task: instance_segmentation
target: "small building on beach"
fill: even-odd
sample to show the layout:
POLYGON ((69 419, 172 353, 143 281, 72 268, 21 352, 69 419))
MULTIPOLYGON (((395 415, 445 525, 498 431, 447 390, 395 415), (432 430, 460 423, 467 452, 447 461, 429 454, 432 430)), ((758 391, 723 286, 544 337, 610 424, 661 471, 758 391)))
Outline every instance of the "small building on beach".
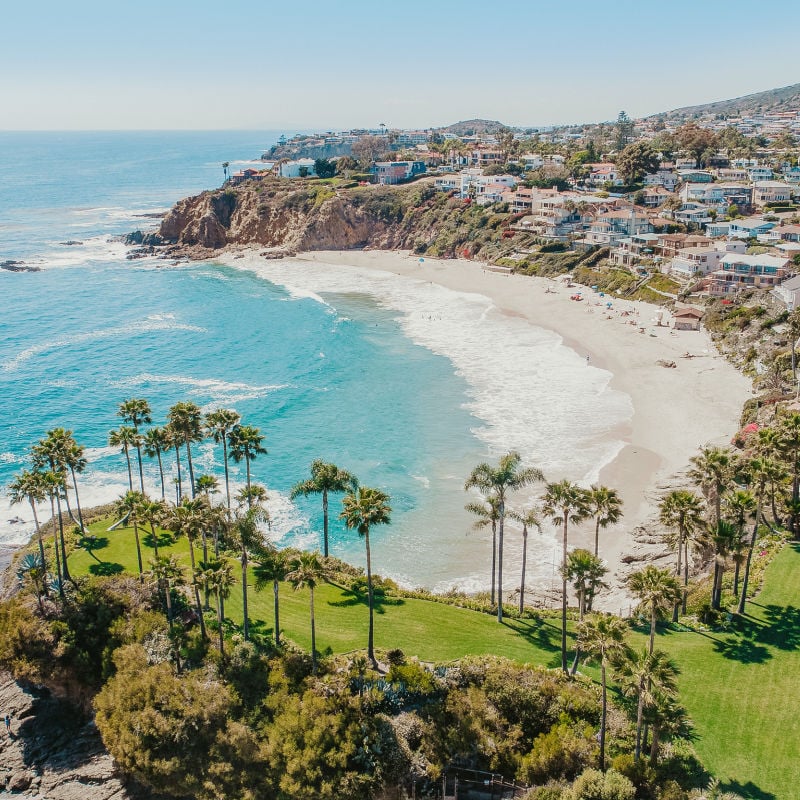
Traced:
POLYGON ((701 321, 704 314, 702 310, 689 306, 676 309, 673 313, 673 328, 677 330, 699 330, 701 321))

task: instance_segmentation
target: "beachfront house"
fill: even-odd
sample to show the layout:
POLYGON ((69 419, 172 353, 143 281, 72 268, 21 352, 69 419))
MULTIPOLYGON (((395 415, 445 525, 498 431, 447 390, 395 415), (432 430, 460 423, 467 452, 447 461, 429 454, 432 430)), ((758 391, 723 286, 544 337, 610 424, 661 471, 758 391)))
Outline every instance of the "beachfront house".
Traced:
POLYGON ((673 314, 673 328, 677 330, 692 330, 696 331, 700 329, 700 323, 704 315, 703 310, 690 306, 676 308, 673 314))
POLYGON ((704 276, 717 269, 723 254, 714 248, 706 247, 690 247, 681 250, 669 263, 669 273, 682 280, 687 280, 696 276, 704 276))
POLYGON ((734 296, 744 289, 772 289, 781 283, 788 275, 789 259, 765 254, 754 255, 730 253, 724 255, 720 261, 720 268, 711 273, 708 295, 716 297, 727 297, 734 296))

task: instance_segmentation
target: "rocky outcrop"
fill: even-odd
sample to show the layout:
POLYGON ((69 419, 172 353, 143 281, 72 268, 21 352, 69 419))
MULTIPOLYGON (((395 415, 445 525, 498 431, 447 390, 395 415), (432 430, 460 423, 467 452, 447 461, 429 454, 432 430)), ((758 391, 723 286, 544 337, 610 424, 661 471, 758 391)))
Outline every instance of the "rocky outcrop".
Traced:
POLYGON ((0 719, 0 795, 10 794, 43 800, 143 800, 155 797, 140 787, 127 784, 117 771, 111 757, 106 751, 93 722, 87 720, 69 704, 55 698, 46 690, 21 687, 8 673, 0 672, 0 716, 10 715, 12 729, 7 733, 5 724, 0 719))

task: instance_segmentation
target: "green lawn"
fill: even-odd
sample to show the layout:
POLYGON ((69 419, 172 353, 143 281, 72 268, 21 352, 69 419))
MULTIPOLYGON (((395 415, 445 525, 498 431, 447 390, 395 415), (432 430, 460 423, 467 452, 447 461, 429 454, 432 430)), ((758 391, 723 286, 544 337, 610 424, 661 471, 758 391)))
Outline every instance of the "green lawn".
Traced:
MULTIPOLYGON (((795 578, 800 567, 800 548, 795 545, 782 549, 767 570, 765 586, 737 630, 726 633, 702 633, 659 630, 657 646, 668 651, 680 667, 680 696, 694 723, 698 753, 706 767, 731 789, 747 798, 788 800, 799 795, 796 777, 800 760, 800 591, 795 578)), ((449 661, 465 655, 490 653, 551 667, 560 665, 560 632, 557 620, 527 621, 509 620, 501 626, 489 615, 423 600, 390 598, 378 604, 375 627, 376 647, 397 648, 428 661, 449 661)), ((325 584, 316 590, 317 646, 322 653, 342 653, 366 647, 367 609, 364 599, 339 586, 325 584)), ((78 549, 69 558, 73 574, 137 571, 132 529, 107 533, 103 522, 91 526, 101 545, 93 554, 78 549)), ((309 594, 281 585, 281 626, 284 635, 303 647, 310 647, 309 594)), ((250 615, 255 631, 272 636, 272 590, 260 593, 250 590, 250 615)), ((241 590, 237 585, 226 605, 226 614, 237 623, 241 623, 241 590)), ((188 562, 187 542, 183 540, 167 548, 188 562)), ((145 535, 145 563, 153 552, 145 535)))

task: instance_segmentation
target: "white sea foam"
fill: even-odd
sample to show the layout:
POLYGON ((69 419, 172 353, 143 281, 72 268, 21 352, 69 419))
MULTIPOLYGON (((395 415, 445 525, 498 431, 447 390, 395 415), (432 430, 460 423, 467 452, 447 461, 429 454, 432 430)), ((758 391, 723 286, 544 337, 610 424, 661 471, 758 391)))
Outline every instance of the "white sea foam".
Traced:
POLYGON ((16 370, 24 363, 30 359, 43 353, 81 343, 117 337, 127 337, 154 331, 176 330, 174 331, 206 332, 205 328, 164 319, 147 319, 120 326, 107 328, 75 334, 58 339, 38 343, 27 347, 11 358, 0 364, 0 369, 7 372, 16 370))

